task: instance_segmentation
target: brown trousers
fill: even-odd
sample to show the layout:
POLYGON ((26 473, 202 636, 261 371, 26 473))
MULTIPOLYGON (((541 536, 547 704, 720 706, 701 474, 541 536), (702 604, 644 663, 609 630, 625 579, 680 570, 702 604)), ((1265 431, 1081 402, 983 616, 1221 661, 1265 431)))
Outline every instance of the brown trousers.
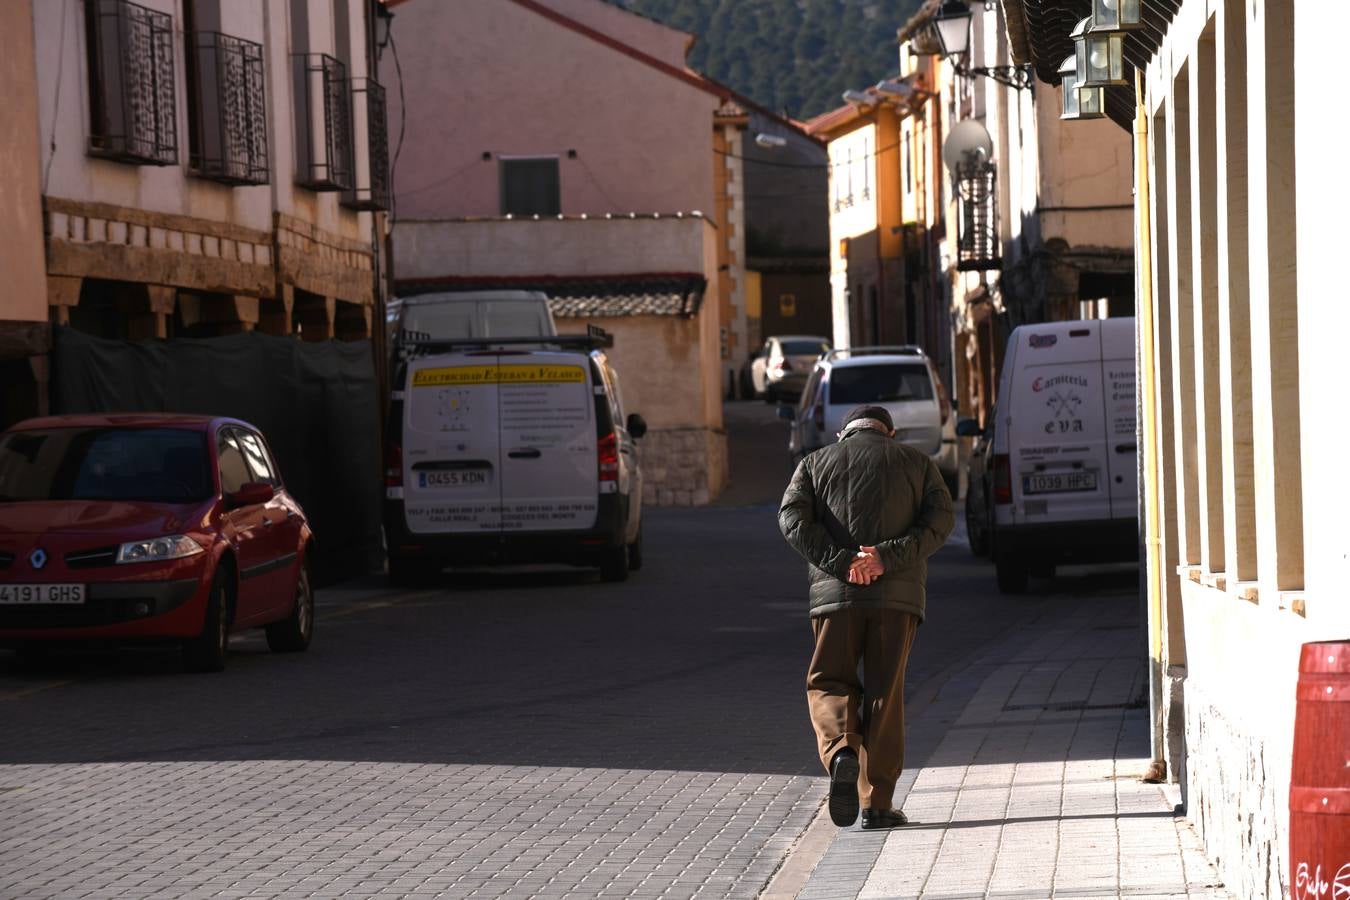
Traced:
POLYGON ((862 807, 879 810, 890 809, 904 758, 904 680, 908 657, 920 619, 912 614, 892 609, 847 608, 811 618, 816 647, 807 674, 807 701, 821 760, 827 770, 835 752, 847 745, 860 756, 859 796, 862 807), (863 669, 862 681, 857 677, 860 659, 863 669))

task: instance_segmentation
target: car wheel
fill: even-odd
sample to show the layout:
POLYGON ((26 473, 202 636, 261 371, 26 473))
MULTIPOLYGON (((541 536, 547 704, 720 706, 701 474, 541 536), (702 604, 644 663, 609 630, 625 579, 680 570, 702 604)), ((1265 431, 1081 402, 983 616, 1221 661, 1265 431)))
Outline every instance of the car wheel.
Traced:
POLYGON ((441 571, 441 567, 434 563, 394 556, 389 556, 388 561, 388 580, 394 586, 407 588, 425 586, 434 582, 441 571))
POLYGON ((312 639, 315 617, 315 602, 314 595, 306 567, 302 564, 297 578, 295 602, 292 612, 286 619, 267 625, 265 631, 267 644, 272 652, 301 652, 307 649, 312 639))
POLYGON ((1022 594, 1027 590, 1029 573, 1025 559, 1021 558, 1000 549, 996 546, 994 552, 994 559, 996 571, 996 579, 1000 592, 1007 594, 1022 594))
POLYGON ((636 538, 632 543, 628 545, 628 555, 627 562, 629 571, 639 571, 642 566, 643 532, 640 525, 636 538))
POLYGON ((183 657, 186 668, 194 673, 218 672, 224 669, 227 658, 229 635, 229 610, 226 581, 218 569, 213 577, 201 634, 185 642, 183 646, 183 657))
POLYGON ((970 504, 968 501, 965 505, 965 517, 968 542, 972 553, 978 557, 985 557, 989 552, 989 537, 987 531, 977 523, 970 504))
POLYGON ((627 580, 630 569, 629 549, 627 545, 620 545, 619 547, 605 551, 600 560, 600 572, 602 580, 608 582, 621 582, 627 580))

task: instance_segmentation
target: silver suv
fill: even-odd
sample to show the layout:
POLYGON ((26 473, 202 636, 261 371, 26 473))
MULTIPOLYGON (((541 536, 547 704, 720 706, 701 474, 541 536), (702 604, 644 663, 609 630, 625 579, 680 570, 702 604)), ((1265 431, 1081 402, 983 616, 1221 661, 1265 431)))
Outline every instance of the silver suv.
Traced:
POLYGON ((946 391, 930 358, 916 345, 862 347, 829 351, 815 364, 796 407, 780 406, 780 416, 790 421, 789 451, 796 460, 836 440, 846 414, 858 405, 880 405, 891 413, 898 439, 927 453, 937 464, 954 498, 957 494, 959 471, 954 419, 946 391))

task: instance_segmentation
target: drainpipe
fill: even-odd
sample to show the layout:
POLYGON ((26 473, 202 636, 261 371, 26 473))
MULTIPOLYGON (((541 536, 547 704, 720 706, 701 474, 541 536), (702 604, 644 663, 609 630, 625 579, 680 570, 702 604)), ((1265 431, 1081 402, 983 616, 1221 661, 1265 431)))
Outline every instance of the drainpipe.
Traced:
POLYGON ((1162 723, 1164 704, 1165 665, 1162 627, 1164 611, 1161 548, 1161 535, 1158 458, 1157 387, 1155 380, 1154 303, 1152 279, 1151 211, 1148 120, 1140 73, 1136 69, 1135 166, 1135 205, 1137 256, 1137 319, 1139 358, 1138 400, 1142 433, 1140 442, 1143 477, 1141 496, 1146 592, 1145 605, 1149 643, 1150 725, 1153 761, 1149 774, 1160 780, 1166 775, 1165 736, 1162 723))

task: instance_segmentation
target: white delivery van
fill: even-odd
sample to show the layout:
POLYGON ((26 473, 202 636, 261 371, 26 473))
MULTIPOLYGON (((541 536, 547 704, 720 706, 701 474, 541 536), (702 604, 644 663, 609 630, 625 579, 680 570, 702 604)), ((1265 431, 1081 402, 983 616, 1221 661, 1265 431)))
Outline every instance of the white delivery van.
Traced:
POLYGON ((640 415, 625 415, 618 377, 601 348, 613 344, 602 330, 594 329, 586 336, 500 338, 407 342, 392 399, 386 457, 385 528, 391 579, 404 584, 429 578, 448 565, 537 562, 598 566, 606 580, 621 580, 641 565, 641 475, 635 442, 647 429, 640 415))
POLYGON ((517 290, 459 291, 428 288, 425 292, 408 294, 390 300, 387 306, 390 339, 396 344, 409 340, 416 341, 502 337, 555 336, 557 332, 546 295, 542 292, 517 290))
POLYGON ((1009 337, 1000 382, 989 465, 987 499, 992 511, 990 535, 1000 589, 1011 594, 1025 590, 1029 573, 1050 574, 1057 563, 1118 561, 1138 558, 1134 318, 1040 323, 1016 328, 1009 337))

